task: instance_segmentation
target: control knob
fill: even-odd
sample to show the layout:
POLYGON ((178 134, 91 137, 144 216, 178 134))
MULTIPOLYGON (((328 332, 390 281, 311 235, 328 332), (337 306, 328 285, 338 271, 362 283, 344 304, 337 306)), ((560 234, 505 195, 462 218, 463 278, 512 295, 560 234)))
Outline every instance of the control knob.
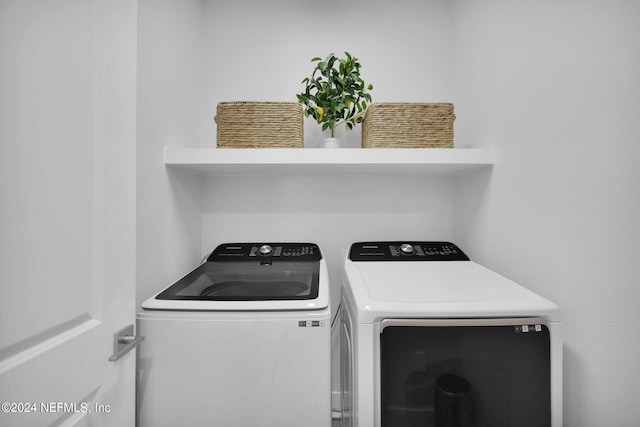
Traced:
POLYGON ((260 255, 269 255, 273 250, 272 246, 268 245, 264 245, 259 248, 260 255))
POLYGON ((400 250, 405 254, 412 254, 414 251, 414 247, 410 244, 405 244, 407 243, 400 245, 400 250))

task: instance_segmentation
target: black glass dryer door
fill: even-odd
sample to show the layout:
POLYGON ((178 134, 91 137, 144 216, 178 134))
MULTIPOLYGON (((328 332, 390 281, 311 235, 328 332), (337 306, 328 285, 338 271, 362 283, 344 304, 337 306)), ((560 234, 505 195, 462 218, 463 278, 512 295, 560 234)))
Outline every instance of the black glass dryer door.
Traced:
POLYGON ((381 413, 383 427, 515 427, 547 427, 551 426, 550 339, 549 331, 542 321, 529 320, 523 324, 522 319, 516 324, 503 325, 509 320, 499 319, 496 325, 490 325, 491 321, 449 321, 416 321, 413 327, 410 321, 391 321, 381 332, 381 413))

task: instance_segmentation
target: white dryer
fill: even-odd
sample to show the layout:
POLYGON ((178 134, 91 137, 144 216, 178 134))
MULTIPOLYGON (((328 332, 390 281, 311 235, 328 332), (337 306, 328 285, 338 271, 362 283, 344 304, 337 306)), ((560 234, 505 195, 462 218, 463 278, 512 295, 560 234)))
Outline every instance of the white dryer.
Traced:
POLYGON ((561 324, 557 305, 470 260, 456 245, 446 242, 362 242, 352 244, 344 264, 341 315, 341 357, 343 400, 343 426, 374 427, 452 426, 471 427, 560 427, 562 423, 562 347, 561 324))
POLYGON ((317 245, 308 243, 241 243, 219 245, 203 263, 177 282, 143 303, 138 315, 138 329, 145 340, 139 348, 138 422, 140 426, 209 426, 242 427, 252 426, 331 427, 330 320, 330 300, 326 264, 317 245))

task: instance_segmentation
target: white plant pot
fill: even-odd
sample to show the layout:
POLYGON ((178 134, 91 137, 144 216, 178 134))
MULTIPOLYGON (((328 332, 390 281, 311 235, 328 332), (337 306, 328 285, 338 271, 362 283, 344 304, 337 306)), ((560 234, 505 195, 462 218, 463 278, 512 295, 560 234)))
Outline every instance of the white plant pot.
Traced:
POLYGON ((324 148, 340 148, 340 139, 338 138, 325 138, 324 141, 324 148))

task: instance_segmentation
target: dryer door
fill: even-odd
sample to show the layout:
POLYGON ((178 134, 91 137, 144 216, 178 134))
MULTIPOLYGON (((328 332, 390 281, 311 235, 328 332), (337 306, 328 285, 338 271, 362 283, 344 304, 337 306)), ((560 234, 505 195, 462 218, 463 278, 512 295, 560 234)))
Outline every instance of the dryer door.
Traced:
POLYGON ((550 333, 544 319, 528 318, 524 319, 468 320, 384 320, 381 325, 380 355, 381 371, 381 418, 383 427, 401 426, 524 427, 547 427, 551 425, 551 382, 550 333))

